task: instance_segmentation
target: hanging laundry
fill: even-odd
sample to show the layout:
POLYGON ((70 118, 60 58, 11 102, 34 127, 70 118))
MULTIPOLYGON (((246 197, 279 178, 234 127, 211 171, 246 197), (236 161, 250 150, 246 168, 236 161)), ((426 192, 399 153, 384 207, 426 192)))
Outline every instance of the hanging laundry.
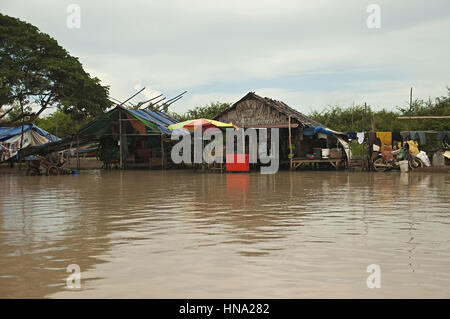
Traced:
POLYGON ((401 138, 402 136, 403 141, 407 141, 408 140, 410 136, 410 132, 408 131, 402 131, 401 133, 400 131, 401 138))
POLYGON ((393 131, 392 134, 392 140, 395 141, 402 141, 402 137, 399 131, 393 131))
POLYGON ((364 132, 358 132, 357 135, 358 143, 361 144, 364 142, 364 132))
POLYGON ((442 131, 437 133, 436 139, 440 141, 446 140, 450 140, 450 131, 442 131))
POLYGON ((347 135, 348 141, 351 141, 356 139, 356 132, 348 132, 347 135))
POLYGON ((392 134, 392 146, 396 145, 395 144, 394 142, 402 142, 402 147, 403 145, 403 139, 399 131, 393 131, 392 134))
POLYGON ((409 151, 411 155, 416 156, 418 154, 419 154, 418 144, 417 141, 409 140, 407 143, 409 147, 409 151))
POLYGON ((380 140, 381 142, 381 151, 383 151, 386 147, 384 146, 388 146, 392 145, 392 132, 377 132, 376 135, 380 140))
POLYGON ((418 141, 420 145, 425 145, 426 143, 425 132, 421 131, 410 131, 410 138, 415 141, 418 141))

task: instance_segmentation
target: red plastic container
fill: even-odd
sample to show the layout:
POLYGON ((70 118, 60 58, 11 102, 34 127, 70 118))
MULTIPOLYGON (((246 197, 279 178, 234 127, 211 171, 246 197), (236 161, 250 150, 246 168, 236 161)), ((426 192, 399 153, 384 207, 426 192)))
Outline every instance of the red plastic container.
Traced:
POLYGON ((226 157, 226 171, 229 172, 247 172, 250 170, 249 165, 249 154, 227 154, 226 157), (239 164, 238 160, 238 156, 240 157, 239 159, 241 160, 242 155, 244 158, 244 162, 239 164))

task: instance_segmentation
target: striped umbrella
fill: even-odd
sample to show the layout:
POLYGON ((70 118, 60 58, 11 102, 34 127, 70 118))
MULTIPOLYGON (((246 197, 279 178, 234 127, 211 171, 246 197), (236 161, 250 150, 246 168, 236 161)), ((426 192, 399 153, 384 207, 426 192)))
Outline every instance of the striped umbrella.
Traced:
POLYGON ((202 118, 200 119, 189 120, 167 126, 169 129, 173 130, 177 129, 184 128, 188 130, 193 131, 196 127, 200 127, 203 131, 209 128, 234 128, 236 129, 237 127, 231 123, 225 123, 218 121, 207 119, 202 118))

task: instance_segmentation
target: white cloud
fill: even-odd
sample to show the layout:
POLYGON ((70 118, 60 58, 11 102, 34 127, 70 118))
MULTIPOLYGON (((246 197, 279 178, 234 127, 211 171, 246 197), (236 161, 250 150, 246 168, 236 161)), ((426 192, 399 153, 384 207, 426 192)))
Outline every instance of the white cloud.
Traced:
POLYGON ((234 0, 152 1, 136 0, 116 3, 112 2, 80 0, 82 28, 78 30, 65 28, 66 7, 71 1, 41 0, 24 5, 14 2, 0 4, 2 12, 18 17, 36 25, 54 37, 83 63, 85 67, 111 87, 111 96, 124 100, 136 91, 135 84, 141 84, 148 88, 140 97, 148 99, 162 91, 168 98, 186 90, 197 93, 188 95, 172 106, 181 112, 196 105, 239 98, 248 91, 261 87, 273 88, 260 90, 270 96, 307 108, 321 109, 328 104, 350 104, 354 101, 363 101, 383 107, 393 107, 404 102, 410 86, 414 86, 418 96, 423 97, 445 94, 445 86, 450 84, 447 76, 450 72, 450 42, 445 40, 450 29, 450 2, 443 0, 428 2, 417 0, 377 1, 382 10, 382 29, 371 30, 366 27, 366 7, 371 3, 357 0, 330 1, 234 0), (312 75, 316 81, 306 88, 279 80, 290 76, 312 75), (340 81, 340 87, 329 89, 330 81, 340 81), (340 71, 349 75, 345 78, 337 76, 340 71))

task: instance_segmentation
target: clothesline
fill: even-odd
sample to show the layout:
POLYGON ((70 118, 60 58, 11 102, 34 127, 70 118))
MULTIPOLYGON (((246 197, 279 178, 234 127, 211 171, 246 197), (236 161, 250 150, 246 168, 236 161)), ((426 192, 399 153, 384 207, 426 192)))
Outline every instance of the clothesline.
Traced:
POLYGON ((358 132, 348 132, 347 137, 348 141, 357 140, 361 145, 366 138, 371 146, 377 141, 375 140, 380 140, 381 145, 393 145, 392 143, 395 141, 401 142, 409 140, 417 141, 421 145, 426 145, 426 133, 437 133, 436 139, 441 141, 446 140, 450 140, 450 131, 433 131, 430 130, 426 131, 398 131, 358 132))

